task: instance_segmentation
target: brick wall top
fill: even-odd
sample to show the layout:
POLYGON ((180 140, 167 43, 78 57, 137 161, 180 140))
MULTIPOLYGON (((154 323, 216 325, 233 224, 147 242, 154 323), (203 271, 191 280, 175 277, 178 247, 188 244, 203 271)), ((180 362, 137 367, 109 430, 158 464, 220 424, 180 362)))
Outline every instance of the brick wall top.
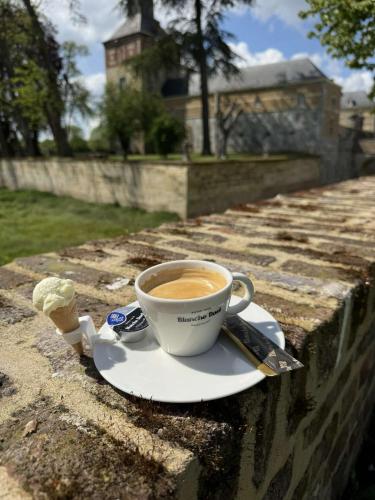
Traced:
POLYGON ((31 308, 31 293, 36 282, 49 274, 76 280, 81 314, 90 313, 99 327, 110 309, 134 299, 133 283, 137 274, 147 267, 168 260, 187 258, 211 259, 228 267, 249 274, 256 286, 255 302, 266 308, 277 318, 287 337, 287 349, 305 362, 306 370, 285 377, 294 377, 295 387, 290 394, 286 433, 298 426, 307 413, 305 385, 312 391, 331 376, 339 358, 343 359, 355 340, 352 333, 365 320, 375 261, 375 178, 368 177, 237 207, 226 212, 110 240, 95 241, 59 252, 19 259, 0 269, 0 476, 5 487, 25 498, 44 493, 47 497, 76 495, 83 498, 119 498, 126 493, 129 498, 171 497, 178 491, 191 499, 196 495, 207 498, 219 488, 223 495, 226 487, 233 492, 238 480, 234 471, 241 439, 244 409, 257 394, 254 409, 280 392, 280 378, 267 379, 254 389, 233 397, 202 404, 170 405, 147 402, 121 394, 102 380, 90 359, 80 360, 54 333, 50 322, 31 308), (352 328, 347 335, 344 310, 349 297, 352 305, 352 328), (35 420, 37 429, 26 436, 25 424, 35 420), (120 288, 110 286, 124 276, 130 280, 120 288))

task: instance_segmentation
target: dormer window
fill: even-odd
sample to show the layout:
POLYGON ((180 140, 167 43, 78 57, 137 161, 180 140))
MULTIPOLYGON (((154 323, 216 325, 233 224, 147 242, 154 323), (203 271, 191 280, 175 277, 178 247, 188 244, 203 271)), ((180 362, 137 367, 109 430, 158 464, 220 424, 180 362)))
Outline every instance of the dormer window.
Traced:
POLYGON ((121 90, 125 89, 126 85, 126 79, 125 77, 121 77, 118 81, 118 86, 120 90, 121 90))

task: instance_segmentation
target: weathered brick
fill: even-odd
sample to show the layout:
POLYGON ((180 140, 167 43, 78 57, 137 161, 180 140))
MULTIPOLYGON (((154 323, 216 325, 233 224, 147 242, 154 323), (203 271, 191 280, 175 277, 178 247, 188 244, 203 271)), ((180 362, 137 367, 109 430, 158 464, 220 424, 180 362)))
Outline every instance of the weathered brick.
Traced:
POLYGON ((69 278, 79 283, 91 285, 95 287, 105 287, 105 285, 113 283, 119 276, 115 274, 74 263, 63 257, 57 258, 43 255, 17 259, 17 263, 21 266, 38 273, 49 275, 57 275, 63 278, 69 278))
POLYGON ((305 256, 315 260, 323 261, 336 264, 342 264, 357 267, 363 267, 368 265, 368 261, 363 258, 352 253, 344 249, 337 249, 332 251, 332 246, 329 252, 328 251, 324 252, 320 250, 313 249, 309 247, 303 247, 290 244, 280 245, 281 244, 260 243, 256 243, 256 248, 270 250, 281 251, 289 254, 305 256))
MULTIPOLYGON (((29 356, 31 371, 35 359, 44 360, 37 367, 40 376, 28 379, 33 394, 47 394, 54 400, 42 410, 38 407, 29 408, 22 418, 41 417, 41 427, 22 444, 32 443, 34 453, 43 452, 37 458, 15 442, 15 434, 22 432, 22 426, 16 428, 6 421, 0 431, 6 447, 12 450, 9 461, 12 468, 19 453, 21 468, 14 470, 29 489, 33 484, 32 459, 45 468, 40 475, 43 481, 52 471, 52 465, 71 474, 70 463, 74 463, 83 474, 88 473, 87 490, 82 482, 78 487, 78 496, 95 498, 94 490, 103 495, 103 481, 92 484, 91 474, 111 475, 114 468, 125 466, 127 457, 106 461, 106 453, 120 454, 120 446, 127 448, 127 441, 108 444, 106 430, 102 449, 93 424, 85 422, 79 432, 94 433, 92 440, 80 440, 72 426, 60 430, 60 409, 55 407, 64 393, 68 406, 84 416, 92 412, 70 396, 75 391, 87 391, 85 405, 93 405, 92 414, 98 423, 102 416, 94 412, 101 408, 106 418, 121 419, 131 427, 135 426, 151 445, 145 445, 146 453, 153 453, 154 442, 165 446, 173 460, 175 451, 197 458, 201 472, 198 497, 206 499, 232 498, 237 490, 238 471, 244 462, 244 452, 255 456, 255 478, 241 476, 241 491, 253 481, 259 493, 269 486, 266 498, 281 499, 286 497, 329 498, 331 476, 339 465, 341 455, 359 443, 353 437, 361 434, 375 397, 370 386, 371 372, 365 361, 374 338, 372 334, 357 340, 348 369, 343 369, 333 391, 317 409, 314 402, 324 387, 332 389, 332 379, 337 373, 336 360, 343 315, 342 300, 349 292, 355 290, 353 327, 358 331, 358 324, 373 307, 366 296, 365 286, 373 287, 371 265, 375 258, 371 197, 375 181, 360 179, 346 184, 289 197, 266 204, 203 218, 111 240, 92 242, 79 249, 67 249, 58 257, 51 255, 18 260, 19 266, 43 276, 54 274, 72 278, 79 283, 95 287, 95 295, 102 300, 79 295, 79 311, 93 314, 98 327, 113 304, 105 286, 120 277, 114 273, 102 272, 102 260, 108 270, 112 257, 117 267, 122 261, 132 279, 140 268, 197 253, 203 259, 222 262, 232 270, 242 269, 260 284, 256 302, 260 303, 278 319, 286 336, 286 349, 304 363, 305 368, 277 378, 265 380, 256 387, 239 395, 212 402, 182 405, 173 405, 144 401, 117 391, 102 379, 91 358, 80 358, 53 332, 53 325, 43 327, 41 318, 30 323, 37 344, 24 343, 17 346, 21 355, 29 356), (312 451, 314 459, 305 471, 299 471, 304 462, 295 465, 302 477, 294 492, 290 486, 293 450, 272 446, 276 430, 287 428, 288 436, 305 424, 311 410, 311 429, 305 431, 309 444, 304 453, 312 451), (243 404, 249 405, 254 401, 256 420, 246 430, 254 440, 254 449, 241 450, 245 428, 243 404), (364 383, 353 399, 344 403, 341 392, 354 393, 353 372, 359 368, 361 372, 356 375, 364 383), (333 414, 332 401, 340 403, 340 412, 351 411, 339 429, 336 441, 337 414, 333 414), (288 406, 278 413, 281 383, 285 389, 288 406), (39 431, 45 434, 51 433, 51 448, 42 448, 39 431), (80 444, 83 451, 65 447, 67 435, 80 444), (273 478, 275 461, 272 451, 277 448, 277 463, 286 465, 273 478), (93 449, 94 466, 87 470, 84 458, 93 449), (353 184, 360 187, 360 194, 353 196, 348 193, 353 184), (47 409, 58 422, 53 427, 47 409), (83 462, 82 472, 72 457, 83 462), (331 208, 330 197, 334 188, 334 204, 331 208), (89 258, 91 265, 78 265, 89 258), (104 452, 96 455, 97 444, 104 452), (307 203, 315 208, 300 208, 307 203), (52 445, 59 447, 55 456, 52 445), (290 254, 289 264, 284 258, 290 254), (45 383, 52 373, 54 378, 45 383), (314 492, 314 481, 319 487, 314 492), (294 293, 298 301, 291 298, 294 293)), ((9 301, 13 307, 23 295, 30 301, 34 280, 20 281, 19 277, 0 272, 14 298, 9 301)), ((160 498, 163 490, 144 490, 155 476, 145 479, 143 463, 135 449, 135 464, 132 472, 138 487, 136 494, 160 498)), ((35 496, 55 497, 72 494, 63 484, 57 493, 39 486, 39 475, 35 496)), ((108 489, 109 494, 131 498, 132 487, 125 474, 121 479, 122 492, 108 489)), ((161 486, 168 477, 161 461, 157 480, 161 486)), ((25 322, 12 328, 21 335, 25 322)), ((71 412, 63 410, 67 419, 76 418, 71 412)), ((299 438, 295 447, 299 453, 301 443, 299 438)), ((118 293, 113 293, 113 302, 117 302, 118 293)), ((171 499, 174 495, 168 490, 165 495, 171 499)), ((294 446, 296 440, 290 438, 289 445, 294 446)))
POLYGON ((307 496, 307 492, 308 486, 310 483, 310 471, 311 470, 307 469, 304 474, 302 478, 299 482, 293 494, 292 499, 293 500, 303 500, 308 497, 307 496))
POLYGON ((111 256, 109 253, 99 248, 94 249, 90 249, 79 247, 70 247, 62 250, 57 253, 62 257, 77 259, 90 261, 99 262, 111 256))
POLYGON ((12 381, 5 373, 0 372, 0 399, 3 397, 10 396, 16 393, 18 391, 17 390, 12 381))
POLYGON ((355 341, 357 333, 359 328, 362 323, 367 312, 367 306, 369 295, 370 287, 366 284, 361 283, 354 289, 353 294, 353 301, 351 319, 350 330, 350 334, 348 340, 348 348, 349 350, 355 341))
POLYGON ((375 325, 372 325, 372 326, 368 331, 364 333, 356 349, 356 358, 358 359, 368 351, 370 347, 374 342, 374 339, 375 325))
POLYGON ((261 255, 254 254, 247 251, 241 251, 231 250, 221 247, 198 243, 185 240, 174 240, 169 242, 170 245, 176 247, 195 252, 208 256, 214 255, 224 259, 233 260, 244 261, 248 263, 263 266, 267 266, 276 260, 273 256, 261 255))
POLYGON ((274 477, 271 482, 267 490, 267 493, 264 495, 263 500, 273 500, 280 499, 280 500, 284 498, 289 488, 292 476, 293 458, 291 454, 283 466, 274 477))
POLYGON ((253 483, 258 488, 265 478, 269 459, 270 456, 269 451, 271 449, 273 440, 278 416, 276 411, 281 387, 281 381, 279 377, 271 379, 266 379, 262 384, 262 389, 267 392, 268 392, 267 397, 262 404, 262 411, 256 423, 256 430, 255 447, 257 451, 254 466, 253 483))
POLYGON ((331 375, 336 363, 339 340, 340 329, 343 312, 342 308, 340 309, 336 309, 329 321, 327 321, 318 326, 312 338, 317 354, 316 360, 317 358, 318 375, 321 380, 326 379, 331 375))
POLYGON ((312 457, 310 461, 309 468, 311 471, 311 476, 315 478, 318 474, 318 472, 322 466, 325 461, 333 447, 335 440, 337 432, 339 417, 338 412, 335 412, 323 435, 315 449, 313 453, 312 457))
POLYGON ((302 303, 300 304, 296 303, 291 300, 260 292, 256 292, 256 302, 274 315, 278 321, 288 323, 288 319, 298 319, 305 320, 317 323, 323 321, 332 316, 332 310, 322 307, 302 303))
MULTIPOLYGON (((297 356, 300 361, 304 364, 304 369, 295 371, 290 373, 291 381, 289 386, 290 388, 290 402, 288 407, 287 426, 288 435, 294 434, 301 421, 315 408, 316 404, 312 395, 307 393, 306 388, 309 366, 310 356, 310 352, 307 344, 303 344, 303 348, 299 348, 297 356)), ((289 344, 289 334, 287 338, 289 344)), ((287 331, 283 327, 284 332, 287 331)))
POLYGON ((78 310, 80 315, 89 315, 93 318, 94 322, 97 327, 101 326, 105 321, 107 314, 112 310, 117 307, 118 304, 116 303, 111 304, 103 300, 99 300, 96 298, 81 294, 77 294, 77 304, 78 310))
POLYGON ((332 478, 332 490, 331 488, 332 493, 331 500, 340 500, 348 479, 347 475, 348 465, 347 461, 344 458, 340 464, 339 468, 337 470, 334 474, 332 478))
POLYGON ((173 228, 167 227, 169 228, 162 228, 161 231, 162 232, 169 235, 174 235, 183 236, 193 241, 202 241, 218 243, 222 243, 228 241, 228 237, 223 235, 206 232, 202 232, 198 231, 193 227, 188 230, 184 227, 180 228, 180 227, 173 228))
POLYGON ((188 256, 182 253, 163 249, 159 247, 136 244, 128 242, 123 242, 122 247, 129 254, 124 264, 129 264, 143 270, 151 266, 159 264, 166 261, 175 260, 180 260, 184 259, 188 256))
POLYGON ((297 274, 301 274, 305 276, 323 279, 331 280, 352 281, 360 278, 360 272, 352 269, 350 270, 343 269, 339 267, 335 267, 321 266, 300 261, 294 260, 289 260, 280 267, 285 271, 290 272, 297 274))
POLYGON ((340 458, 345 452, 347 445, 352 429, 353 423, 349 420, 345 424, 340 430, 333 448, 329 456, 328 461, 328 466, 330 471, 334 470, 339 462, 340 462, 340 458))
POLYGON ((352 366, 350 361, 342 370, 337 382, 328 394, 323 402, 316 411, 313 419, 304 431, 304 441, 303 445, 306 449, 314 441, 329 415, 331 409, 336 403, 336 402, 344 388, 346 383, 350 376, 352 371, 352 366))
POLYGON ((16 414, 13 418, 0 426, 2 464, 10 469, 20 485, 28 489, 34 498, 92 498, 93 500, 127 498, 135 499, 170 498, 173 488, 173 481, 162 465, 150 459, 143 458, 132 444, 117 441, 91 423, 69 412, 61 405, 54 405, 47 399, 38 401, 16 414), (36 430, 25 437, 23 433, 26 423, 32 420, 36 421, 36 430))
POLYGON ((4 297, 0 295, 0 326, 1 324, 5 325, 14 324, 28 318, 30 318, 36 315, 36 312, 26 307, 21 307, 16 305, 4 297))
POLYGON ((354 378, 347 388, 345 392, 342 397, 341 414, 341 419, 342 423, 347 417, 352 407, 354 402, 357 398, 357 390, 358 382, 357 378, 354 378))
POLYGON ((32 279, 26 275, 21 274, 8 269, 4 267, 0 267, 0 289, 14 289, 24 284, 32 281, 32 279))

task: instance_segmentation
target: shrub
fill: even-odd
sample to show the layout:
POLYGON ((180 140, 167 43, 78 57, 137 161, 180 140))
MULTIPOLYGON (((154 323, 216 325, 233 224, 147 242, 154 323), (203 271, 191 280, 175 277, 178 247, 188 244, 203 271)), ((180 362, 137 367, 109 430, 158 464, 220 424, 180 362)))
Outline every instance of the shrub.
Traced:
POLYGON ((184 126, 180 120, 166 113, 164 113, 154 119, 150 132, 150 140, 153 144, 156 152, 162 156, 166 156, 170 153, 174 152, 183 139, 185 134, 184 130, 184 126))

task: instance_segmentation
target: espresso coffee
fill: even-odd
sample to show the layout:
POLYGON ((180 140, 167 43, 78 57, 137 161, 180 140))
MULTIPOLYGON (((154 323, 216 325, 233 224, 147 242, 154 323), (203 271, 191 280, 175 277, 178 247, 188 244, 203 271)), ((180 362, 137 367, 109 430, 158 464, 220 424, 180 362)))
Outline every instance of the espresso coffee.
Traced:
POLYGON ((226 286, 227 282, 224 276, 220 273, 203 268, 178 268, 176 269, 169 269, 151 278, 143 287, 144 291, 153 297, 180 300, 198 298, 210 295, 220 290, 226 286))

